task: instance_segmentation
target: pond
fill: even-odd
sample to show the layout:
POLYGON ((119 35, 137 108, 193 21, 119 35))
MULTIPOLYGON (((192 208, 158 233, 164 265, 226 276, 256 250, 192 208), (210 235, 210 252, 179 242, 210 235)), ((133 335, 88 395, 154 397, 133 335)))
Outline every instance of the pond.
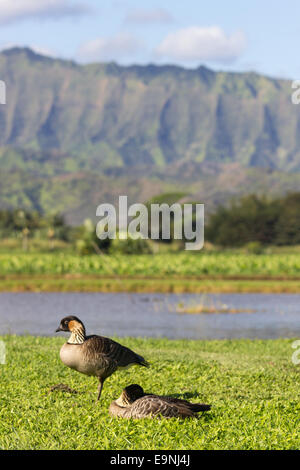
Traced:
POLYGON ((76 315, 84 322, 88 334, 94 333, 106 336, 161 337, 171 338, 204 339, 259 338, 263 339, 300 337, 300 294, 225 294, 215 295, 179 294, 87 293, 0 293, 0 334, 28 334, 46 336, 52 336, 61 319, 68 315, 76 315), (226 306, 242 313, 213 313, 187 314, 178 312, 178 306, 191 306, 201 304, 217 306, 226 306))

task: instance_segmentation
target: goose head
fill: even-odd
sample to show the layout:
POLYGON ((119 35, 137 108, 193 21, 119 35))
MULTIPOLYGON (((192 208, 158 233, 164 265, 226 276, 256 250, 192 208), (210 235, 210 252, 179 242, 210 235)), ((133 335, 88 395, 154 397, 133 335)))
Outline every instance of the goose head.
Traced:
POLYGON ((117 401, 118 405, 123 407, 131 404, 138 399, 144 396, 145 395, 144 391, 142 387, 136 384, 132 384, 123 389, 122 393, 117 401))
POLYGON ((76 344, 84 342, 85 338, 85 328, 83 324, 79 318, 75 316, 67 316, 62 319, 59 326, 56 330, 56 332, 60 332, 61 331, 66 332, 70 332, 71 336, 68 342, 69 343, 74 343, 76 344))

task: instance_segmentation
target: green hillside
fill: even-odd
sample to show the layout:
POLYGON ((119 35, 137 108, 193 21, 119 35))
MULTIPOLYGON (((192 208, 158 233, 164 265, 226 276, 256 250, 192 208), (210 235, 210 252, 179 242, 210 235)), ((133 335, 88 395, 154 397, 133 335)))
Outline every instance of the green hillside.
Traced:
POLYGON ((128 194, 131 200, 143 201, 162 192, 178 190, 202 199, 210 208, 233 195, 251 191, 280 193, 299 188, 300 176, 300 107, 291 104, 291 85, 289 81, 272 79, 253 73, 236 74, 212 71, 204 67, 193 70, 172 66, 138 66, 122 67, 112 63, 81 66, 73 62, 53 59, 36 54, 30 50, 14 48, 0 53, 0 79, 7 83, 7 105, 0 108, 0 207, 13 207, 17 205, 47 211, 54 208, 63 211, 71 223, 76 223, 86 216, 92 216, 98 203, 112 201, 120 194, 128 194))

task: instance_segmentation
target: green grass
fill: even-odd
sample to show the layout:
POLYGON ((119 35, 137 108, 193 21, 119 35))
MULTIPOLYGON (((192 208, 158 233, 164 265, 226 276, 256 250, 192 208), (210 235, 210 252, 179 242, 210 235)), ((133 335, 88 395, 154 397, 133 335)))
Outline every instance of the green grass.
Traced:
POLYGON ((151 369, 135 368, 116 373, 105 382, 101 403, 95 404, 97 379, 84 376, 67 368, 60 362, 58 352, 64 338, 52 338, 7 336, 2 338, 7 344, 7 365, 0 365, 0 394, 1 398, 0 419, 0 449, 215 449, 297 449, 300 445, 299 422, 299 367, 292 364, 292 340, 251 341, 247 340, 223 341, 175 341, 147 339, 121 339, 122 343, 143 354, 152 364, 151 369), (213 404, 212 410, 199 419, 181 420, 150 420, 130 421, 108 417, 108 404, 119 395, 122 388, 131 383, 139 383, 147 390, 165 394, 176 394, 194 401, 201 401, 213 404), (50 386, 63 382, 78 391, 77 396, 57 391, 49 393, 50 386))

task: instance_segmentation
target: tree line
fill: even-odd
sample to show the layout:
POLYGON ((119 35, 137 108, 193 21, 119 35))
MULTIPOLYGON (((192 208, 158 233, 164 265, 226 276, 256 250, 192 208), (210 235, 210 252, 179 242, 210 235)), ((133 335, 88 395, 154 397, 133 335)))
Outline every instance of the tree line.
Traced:
MULTIPOLYGON (((283 197, 270 200, 265 196, 249 195, 233 201, 228 206, 219 206, 214 213, 206 217, 205 230, 205 240, 210 242, 214 245, 222 247, 241 247, 251 243, 256 243, 263 246, 272 245, 295 245, 300 244, 300 193, 290 193, 283 197)), ((108 251, 111 247, 111 241, 101 241, 97 239, 94 222, 87 220, 79 227, 70 227, 61 214, 44 215, 36 211, 28 211, 20 209, 13 210, 3 209, 0 213, 0 238, 19 236, 26 240, 35 237, 63 240, 63 241, 77 244, 79 251, 86 253, 108 251)), ((151 252, 150 245, 142 241, 128 239, 127 244, 114 240, 114 251, 119 251, 127 253, 151 252)), ((171 240, 158 240, 157 243, 174 243, 171 229, 171 240)), ((159 203, 170 203, 169 199, 165 202, 162 194, 159 203)))
POLYGON ((228 206, 219 206, 214 214, 210 216, 205 232, 206 239, 216 245, 227 247, 238 247, 243 246, 251 242, 258 242, 262 245, 295 245, 300 244, 300 193, 292 193, 283 197, 271 200, 264 196, 250 195, 234 201, 228 206))

